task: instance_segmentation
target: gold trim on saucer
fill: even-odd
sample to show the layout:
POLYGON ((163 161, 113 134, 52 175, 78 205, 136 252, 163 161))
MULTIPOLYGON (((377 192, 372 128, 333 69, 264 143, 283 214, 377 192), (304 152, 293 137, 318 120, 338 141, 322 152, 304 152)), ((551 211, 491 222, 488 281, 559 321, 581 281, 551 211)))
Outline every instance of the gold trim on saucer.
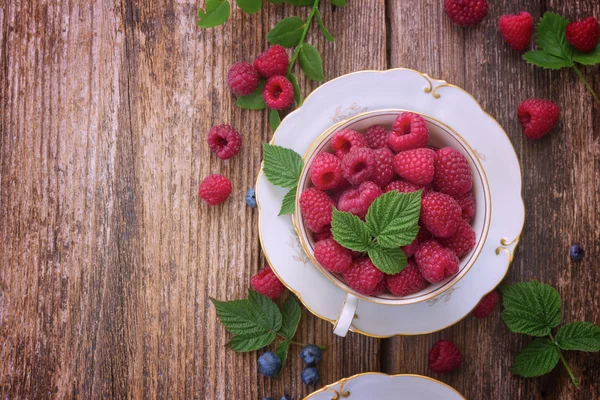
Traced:
POLYGON ((328 392, 332 392, 333 394, 330 400, 339 400, 340 397, 347 398, 351 396, 351 392, 343 389, 345 385, 352 380, 365 375, 379 375, 391 377, 414 377, 429 380, 446 387, 457 394, 461 399, 466 400, 466 398, 454 388, 447 384, 430 377, 416 374, 394 374, 392 375, 379 372, 368 372, 366 373, 360 373, 347 378, 344 378, 334 383, 328 385, 306 396, 303 400, 308 400, 319 393, 328 392), (339 391, 331 388, 340 385, 339 391))

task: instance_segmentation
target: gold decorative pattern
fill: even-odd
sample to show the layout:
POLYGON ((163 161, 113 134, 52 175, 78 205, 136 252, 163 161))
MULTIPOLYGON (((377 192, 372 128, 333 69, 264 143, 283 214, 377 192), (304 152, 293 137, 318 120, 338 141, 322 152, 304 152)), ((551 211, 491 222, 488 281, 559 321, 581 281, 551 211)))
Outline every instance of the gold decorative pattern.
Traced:
POLYGON ((362 107, 355 102, 348 107, 344 109, 340 106, 337 107, 334 114, 331 118, 334 123, 337 123, 354 116, 368 111, 368 107, 362 107))
POLYGON ((431 83, 430 77, 426 74, 420 73, 421 76, 426 79, 429 85, 429 87, 424 88, 424 92, 427 93, 427 94, 432 92, 433 86, 432 81, 431 83))
POLYGON ((478 150, 477 149, 473 149, 474 152, 478 158, 482 161, 486 161, 486 156, 478 150))
POLYGON ((441 96, 437 91, 441 88, 446 87, 450 87, 455 86, 447 83, 443 83, 443 84, 437 86, 432 92, 432 94, 435 99, 439 99, 441 96))
POLYGON ((434 298, 427 301, 427 303, 430 307, 436 304, 438 301, 443 299, 443 302, 446 303, 451 300, 452 294, 458 288, 457 286, 453 286, 445 292, 434 298))
POLYGON ((520 235, 518 236, 512 240, 510 240, 506 238, 505 237, 501 238, 500 242, 502 246, 499 246, 495 251, 496 255, 500 255, 501 251, 506 253, 508 257, 509 263, 512 263, 514 255, 514 249, 515 251, 517 245, 520 238, 520 235), (509 246, 513 244, 515 244, 515 247, 513 248, 513 252, 507 247, 505 246, 509 246))
POLYGON ((292 236, 289 237, 287 242, 288 246, 292 248, 292 250, 297 254, 292 257, 295 261, 301 262, 306 265, 310 261, 307 255, 302 249, 301 243, 299 238, 295 229, 290 229, 292 236))

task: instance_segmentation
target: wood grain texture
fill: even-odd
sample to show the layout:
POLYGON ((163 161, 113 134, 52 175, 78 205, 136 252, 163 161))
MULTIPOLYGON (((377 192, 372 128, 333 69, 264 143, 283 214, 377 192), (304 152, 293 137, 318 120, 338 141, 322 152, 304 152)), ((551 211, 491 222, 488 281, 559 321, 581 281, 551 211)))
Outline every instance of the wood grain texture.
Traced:
MULTIPOLYGON (((249 61, 266 47, 265 34, 280 19, 294 14, 306 19, 309 9, 267 4, 257 15, 245 15, 233 5, 230 22, 214 29, 200 30, 196 25, 197 1, 108 0, 99 2, 9 0, 0 5, 0 236, 0 396, 6 398, 144 398, 253 399, 290 393, 297 399, 312 390, 301 384, 299 348, 293 347, 286 369, 278 380, 264 379, 256 372, 256 353, 238 354, 223 348, 229 337, 217 320, 209 298, 232 299, 244 296, 251 276, 265 263, 256 234, 257 213, 244 205, 244 194, 254 183, 261 159, 260 143, 271 138, 266 113, 238 109, 223 80, 228 66, 237 61, 249 61), (245 137, 242 152, 225 163, 212 155, 204 142, 210 126, 230 122, 245 137), (212 173, 222 173, 233 181, 232 199, 213 209, 197 200, 198 180, 212 173)), ((554 285, 563 296, 563 320, 600 322, 599 272, 596 260, 600 254, 600 113, 592 108, 590 97, 572 71, 546 72, 527 65, 499 39, 495 22, 501 14, 527 9, 536 19, 548 9, 576 18, 600 13, 600 5, 592 0, 567 5, 559 1, 490 2, 489 16, 480 27, 466 31, 456 27, 443 14, 441 0, 381 1, 353 0, 343 9, 325 3, 320 7, 325 23, 338 41, 327 43, 313 26, 307 39, 323 54, 326 80, 361 69, 411 67, 466 88, 506 128, 522 163, 527 222, 507 283, 536 279, 554 285), (535 142, 524 140, 514 114, 517 104, 527 97, 552 98, 562 107, 562 123, 548 138, 535 142), (571 242, 583 242, 587 252, 584 262, 571 263, 567 254, 571 242)), ((320 368, 324 385, 359 372, 420 373, 446 381, 470 398, 593 399, 600 397, 600 354, 566 353, 576 375, 582 378, 582 390, 574 391, 562 366, 546 377, 526 380, 510 375, 511 359, 530 339, 509 332, 497 315, 481 321, 470 317, 437 334, 380 341, 351 333, 344 339, 333 336, 331 325, 304 311, 296 341, 330 345, 320 368), (427 368, 427 352, 438 338, 452 339, 465 351, 466 365, 454 375, 436 376, 427 368)), ((596 90, 600 90, 598 68, 584 70, 596 90)), ((302 77, 299 81, 305 96, 318 85, 302 77)))
MULTIPOLYGON (((528 10, 536 21, 546 11, 555 11, 573 19, 580 19, 588 15, 600 16, 600 2, 582 1, 577 3, 525 1, 491 1, 487 19, 479 26, 465 31, 456 27, 442 14, 442 1, 429 0, 420 2, 388 2, 387 11, 390 29, 391 65, 414 68, 463 87, 475 97, 486 111, 496 118, 508 133, 522 164, 523 192, 527 214, 525 227, 516 256, 505 282, 512 283, 535 279, 553 285, 563 297, 563 322, 585 320, 600 323, 600 294, 597 283, 600 279, 597 259, 600 252, 599 176, 600 166, 600 112, 592 107, 592 99, 573 71, 545 71, 527 64, 503 42, 497 30, 497 20, 501 15, 528 10), (531 97, 554 99, 561 108, 561 122, 547 138, 530 142, 522 135, 515 109, 521 101, 531 97), (586 258, 578 263, 571 262, 568 254, 571 243, 583 243, 586 250, 586 258)), ((508 331, 497 312, 485 320, 468 317, 454 326, 432 335, 394 338, 382 344, 382 370, 393 373, 416 373, 432 376, 450 384, 470 399, 600 399, 600 354, 569 352, 564 353, 576 376, 581 378, 581 390, 574 389, 564 368, 560 365, 550 374, 538 379, 525 379, 512 376, 510 370, 512 359, 531 339, 508 331), (465 362, 461 370, 451 375, 436 375, 427 368, 427 352, 439 338, 452 339, 463 351, 465 362)), ((597 92, 600 88, 598 68, 586 68, 585 73, 597 92)))

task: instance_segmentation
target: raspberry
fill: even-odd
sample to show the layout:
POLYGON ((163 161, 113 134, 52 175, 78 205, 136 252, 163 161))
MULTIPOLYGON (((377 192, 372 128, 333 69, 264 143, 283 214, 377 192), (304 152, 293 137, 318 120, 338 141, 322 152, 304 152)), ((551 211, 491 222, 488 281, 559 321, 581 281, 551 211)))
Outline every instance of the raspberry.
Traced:
POLYGON ((259 271, 251 277, 251 286, 258 292, 271 299, 275 299, 280 296, 285 288, 283 284, 279 280, 268 265, 259 271))
POLYGON ((521 103, 518 107, 517 111, 518 117, 521 123, 524 134, 530 139, 537 139, 542 137, 550 131, 556 124, 559 118, 560 109, 554 102, 550 100, 528 99, 521 103))
POLYGON ((455 198, 456 202, 458 203, 461 208, 461 214, 462 218, 469 222, 472 222, 474 218, 476 209, 476 201, 473 192, 469 191, 463 195, 455 198))
POLYGON ((371 294, 371 296, 377 296, 382 294, 386 291, 387 285, 387 275, 384 274, 384 276, 382 280, 380 281, 371 294))
POLYGON ((284 47, 280 45, 275 45, 270 47, 256 58, 254 62, 254 66, 261 77, 268 78, 278 75, 286 76, 289 62, 289 58, 284 47))
POLYGON ((458 268, 459 260, 454 252, 440 245, 437 240, 434 239, 421 243, 414 256, 415 260, 422 275, 428 282, 435 283, 442 281, 445 278, 458 272, 458 268))
POLYGON ((300 199, 300 208, 306 225, 309 230, 315 233, 322 232, 325 228, 331 224, 333 202, 327 194, 315 188, 310 188, 301 193, 300 199))
POLYGON ((226 82, 231 91, 235 94, 241 96, 248 95, 257 89, 259 82, 259 78, 258 73, 254 67, 249 63, 239 62, 232 65, 228 71, 226 82))
POLYGON ((374 176, 376 168, 376 159, 372 149, 366 148, 353 148, 344 156, 341 162, 342 171, 343 175, 351 184, 356 185, 365 181, 374 176))
POLYGON ((463 359, 461 352, 455 345, 454 343, 448 340, 439 340, 434 345, 430 351, 429 356, 429 365, 432 370, 437 373, 443 373, 450 372, 457 369, 462 365, 463 359))
POLYGON ((361 148, 368 147, 366 139, 361 133, 346 128, 338 131, 334 134, 331 140, 331 144, 335 154, 340 158, 342 158, 353 148, 361 148))
POLYGON ((337 189, 345 182, 342 172, 342 167, 339 158, 330 153, 323 152, 318 154, 313 161, 310 167, 309 175, 312 182, 317 189, 324 190, 337 189))
POLYGON ((427 286, 428 282, 424 279, 414 261, 412 259, 408 261, 408 266, 397 274, 387 276, 387 289, 393 294, 397 296, 406 296, 418 292, 427 286))
POLYGON ((418 249, 419 243, 418 239, 415 238, 415 240, 409 244, 405 246, 402 247, 402 249, 407 257, 412 257, 417 249, 418 249))
POLYGON ((567 41, 574 47, 581 52, 586 53, 592 52, 595 49, 600 37, 600 30, 597 19, 591 16, 581 20, 583 21, 572 22, 567 25, 566 34, 567 41))
POLYGON ((359 187, 347 189, 339 198, 338 207, 339 211, 346 211, 358 216, 362 219, 364 219, 367 213, 369 207, 373 201, 383 193, 379 187, 374 183, 370 181, 362 183, 359 187))
POLYGON ((499 300, 499 294, 497 290, 494 290, 482 298, 482 299, 473 311, 472 313, 475 317, 480 318, 485 318, 489 316, 493 311, 495 307, 499 300))
POLYGON ((387 143, 388 139, 389 131, 384 127, 380 125, 372 125, 363 132, 369 147, 373 149, 377 149, 387 147, 387 143))
POLYGON ((388 146, 396 153, 403 151, 419 148, 427 146, 429 138, 429 133, 426 121, 418 114, 406 112, 398 116, 392 126, 392 130, 388 136, 388 146))
POLYGON ((426 185, 433 181, 434 175, 435 151, 425 148, 419 148, 398 153, 394 158, 393 164, 395 172, 401 177, 411 183, 418 185, 426 185))
POLYGON ((392 152, 389 148, 382 148, 373 150, 373 154, 375 157, 375 161, 376 161, 374 174, 372 179, 378 186, 383 187, 392 181, 395 176, 393 165, 394 156, 392 152))
POLYGON ((262 93, 264 101, 268 108, 276 110, 283 110, 287 108, 292 104, 293 98, 293 87, 289 80, 286 77, 277 75, 279 76, 274 76, 268 79, 262 93))
POLYGON ((341 246, 331 238, 317 242, 314 248, 314 255, 317 261, 326 269, 332 272, 342 273, 348 269, 352 263, 352 255, 351 251, 341 246))
POLYGON ((384 273, 375 267, 369 258, 362 258, 353 263, 348 270, 345 271, 342 276, 347 284, 352 288, 358 292, 365 295, 371 295, 384 277, 384 273))
POLYGON ((313 236, 314 241, 317 242, 328 239, 332 237, 331 226, 329 225, 325 227, 324 227, 322 231, 318 233, 314 233, 313 236))
POLYGON ((487 14, 488 5, 486 0, 444 0, 444 11, 454 23, 462 27, 472 27, 477 25, 483 21, 487 14))
POLYGON ((526 50, 530 43, 533 31, 533 17, 527 12, 521 12, 517 15, 504 15, 500 17, 498 24, 501 35, 507 44, 513 49, 517 51, 522 51, 526 50))
POLYGON ((431 192, 422 197, 421 206, 421 221, 424 227, 436 237, 449 237, 454 233, 461 219, 461 209, 457 202, 450 196, 437 192, 431 192))
POLYGON ((472 186, 472 177, 470 165, 466 159, 461 153, 454 149, 449 147, 445 147, 436 152, 435 163, 435 170, 433 182, 435 186, 440 192, 454 196, 459 196, 471 190, 472 186))
POLYGON ((458 225, 453 235, 447 238, 439 238, 438 241, 445 247, 453 251, 460 258, 461 258, 468 254, 476 245, 476 233, 468 222, 464 220, 461 220, 458 225))
POLYGON ((221 125, 214 126, 210 129, 207 140, 210 150, 216 154, 218 158, 225 160, 235 156, 240 150, 242 143, 242 138, 231 126, 223 124, 221 125))
POLYGON ((232 190, 232 186, 230 180, 222 175, 218 174, 214 174, 207 177, 202 181, 199 187, 199 196, 210 205, 217 205, 223 203, 229 196, 232 190))
POLYGON ((384 192, 386 193, 395 190, 401 193, 407 193, 414 192, 420 189, 420 187, 409 182, 399 179, 397 180, 392 182, 385 187, 384 192))

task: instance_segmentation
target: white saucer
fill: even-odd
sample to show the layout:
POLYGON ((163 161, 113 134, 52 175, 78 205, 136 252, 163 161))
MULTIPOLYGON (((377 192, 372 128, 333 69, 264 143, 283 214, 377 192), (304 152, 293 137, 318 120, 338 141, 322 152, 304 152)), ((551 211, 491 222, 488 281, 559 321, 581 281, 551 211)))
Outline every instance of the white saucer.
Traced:
MULTIPOLYGON (((340 77, 320 86, 309 96, 301 107, 287 116, 276 131, 272 143, 290 148, 303 155, 314 140, 325 130, 336 123, 363 112, 384 109, 404 109, 417 111, 431 116, 448 125, 460 134, 477 153, 488 179, 493 206, 490 227, 486 241, 479 257, 471 269, 456 285, 437 297, 424 302, 402 306, 381 304, 359 299, 355 318, 349 330, 373 337, 425 334, 441 330, 457 322, 470 313, 484 295, 490 292, 502 281, 508 270, 523 227, 525 212, 521 194, 521 171, 515 151, 502 127, 489 115, 483 111, 474 98, 462 89, 413 70, 395 69, 386 71, 362 71, 340 77)), ((261 170, 257 178, 256 193, 259 211, 259 237, 267 260, 279 278, 302 302, 313 314, 334 324, 344 304, 346 292, 328 280, 303 252, 289 216, 277 216, 286 190, 274 186, 266 180, 261 170)))
POLYGON ((351 400, 382 399, 413 400, 466 400, 463 396, 451 387, 432 378, 418 375, 389 375, 378 373, 365 373, 343 379, 333 384, 327 386, 307 396, 304 400, 341 400, 342 398, 351 400))

